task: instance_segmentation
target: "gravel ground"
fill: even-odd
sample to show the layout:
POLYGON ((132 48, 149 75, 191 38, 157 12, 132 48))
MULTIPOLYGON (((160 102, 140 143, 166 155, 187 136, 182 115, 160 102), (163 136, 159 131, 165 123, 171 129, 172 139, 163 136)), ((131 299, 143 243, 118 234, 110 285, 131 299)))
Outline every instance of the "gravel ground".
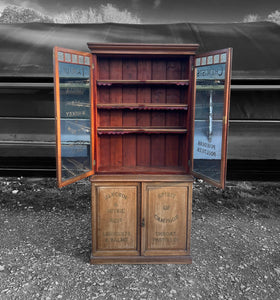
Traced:
POLYGON ((192 241, 191 245, 193 261, 192 265, 89 265, 91 242, 90 213, 90 186, 87 179, 60 190, 56 188, 54 179, 27 178, 0 178, 0 299, 111 299, 252 299, 269 300, 280 299, 280 183, 228 182, 224 192, 201 182, 194 185, 193 204, 192 241))

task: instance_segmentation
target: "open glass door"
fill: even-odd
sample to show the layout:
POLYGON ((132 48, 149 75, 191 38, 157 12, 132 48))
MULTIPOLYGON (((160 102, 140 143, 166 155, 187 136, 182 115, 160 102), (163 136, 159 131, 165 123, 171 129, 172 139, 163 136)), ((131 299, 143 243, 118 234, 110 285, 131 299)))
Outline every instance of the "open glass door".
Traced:
POLYGON ((191 159, 192 174, 196 177, 201 178, 218 187, 224 188, 226 176, 227 150, 227 139, 229 112, 230 90, 231 65, 232 55, 232 49, 219 50, 196 56, 194 64, 194 94, 193 101, 192 154, 191 159))
POLYGON ((56 133, 57 173, 58 186, 61 187, 89 176, 94 173, 93 160, 92 155, 93 151, 93 116, 92 61, 91 54, 83 52, 54 47, 54 69, 55 101, 56 133))

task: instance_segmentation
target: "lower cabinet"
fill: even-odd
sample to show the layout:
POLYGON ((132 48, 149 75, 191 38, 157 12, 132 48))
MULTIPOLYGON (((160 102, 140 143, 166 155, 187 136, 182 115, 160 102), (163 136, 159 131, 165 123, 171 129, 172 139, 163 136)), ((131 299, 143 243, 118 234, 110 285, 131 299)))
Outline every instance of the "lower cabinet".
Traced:
POLYGON ((91 264, 104 263, 191 263, 190 248, 191 215, 192 205, 192 177, 180 175, 173 176, 161 175, 96 175, 91 178, 92 186, 92 247, 91 264))

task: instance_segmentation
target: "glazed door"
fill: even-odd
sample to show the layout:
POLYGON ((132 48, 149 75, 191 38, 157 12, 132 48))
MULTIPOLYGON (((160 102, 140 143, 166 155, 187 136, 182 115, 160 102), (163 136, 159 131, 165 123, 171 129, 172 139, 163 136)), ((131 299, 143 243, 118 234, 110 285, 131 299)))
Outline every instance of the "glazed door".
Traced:
POLYGON ((57 176, 58 186, 61 187, 94 174, 93 159, 93 148, 94 144, 93 135, 93 82, 92 61, 91 54, 83 52, 54 47, 54 73, 55 95, 56 140, 57 176))
POLYGON ((218 187, 224 188, 226 176, 227 152, 227 140, 229 112, 230 92, 231 63, 232 57, 232 48, 221 50, 199 55, 195 57, 194 68, 194 89, 192 119, 192 149, 191 162, 192 174, 196 177, 201 178, 218 187))

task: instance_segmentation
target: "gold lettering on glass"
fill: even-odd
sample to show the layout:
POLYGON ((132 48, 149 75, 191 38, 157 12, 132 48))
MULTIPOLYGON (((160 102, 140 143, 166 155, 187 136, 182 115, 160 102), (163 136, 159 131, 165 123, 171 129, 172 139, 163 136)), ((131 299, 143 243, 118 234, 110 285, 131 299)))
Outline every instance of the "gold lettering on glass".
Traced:
POLYGON ((85 57, 85 63, 86 65, 90 65, 90 58, 89 57, 85 57))
POLYGON ((79 55, 79 64, 84 64, 84 57, 79 55))
POLYGON ((207 64, 213 64, 213 56, 208 56, 207 60, 207 64))
POLYGON ((219 59, 220 55, 215 55, 214 58, 214 63, 216 63, 214 64, 219 63, 219 59))
POLYGON ((72 54, 72 61, 73 63, 77 63, 78 62, 77 55, 76 54, 72 54))
POLYGON ((59 61, 64 61, 64 53, 62 52, 58 52, 57 55, 59 61))
POLYGON ((222 53, 224 54, 221 54, 221 63, 225 63, 226 62, 226 58, 227 54, 226 53, 222 53))
POLYGON ((69 53, 65 53, 65 61, 67 62, 71 62, 71 54, 69 53))
POLYGON ((202 65, 206 65, 206 57, 202 57, 201 64, 202 65))

